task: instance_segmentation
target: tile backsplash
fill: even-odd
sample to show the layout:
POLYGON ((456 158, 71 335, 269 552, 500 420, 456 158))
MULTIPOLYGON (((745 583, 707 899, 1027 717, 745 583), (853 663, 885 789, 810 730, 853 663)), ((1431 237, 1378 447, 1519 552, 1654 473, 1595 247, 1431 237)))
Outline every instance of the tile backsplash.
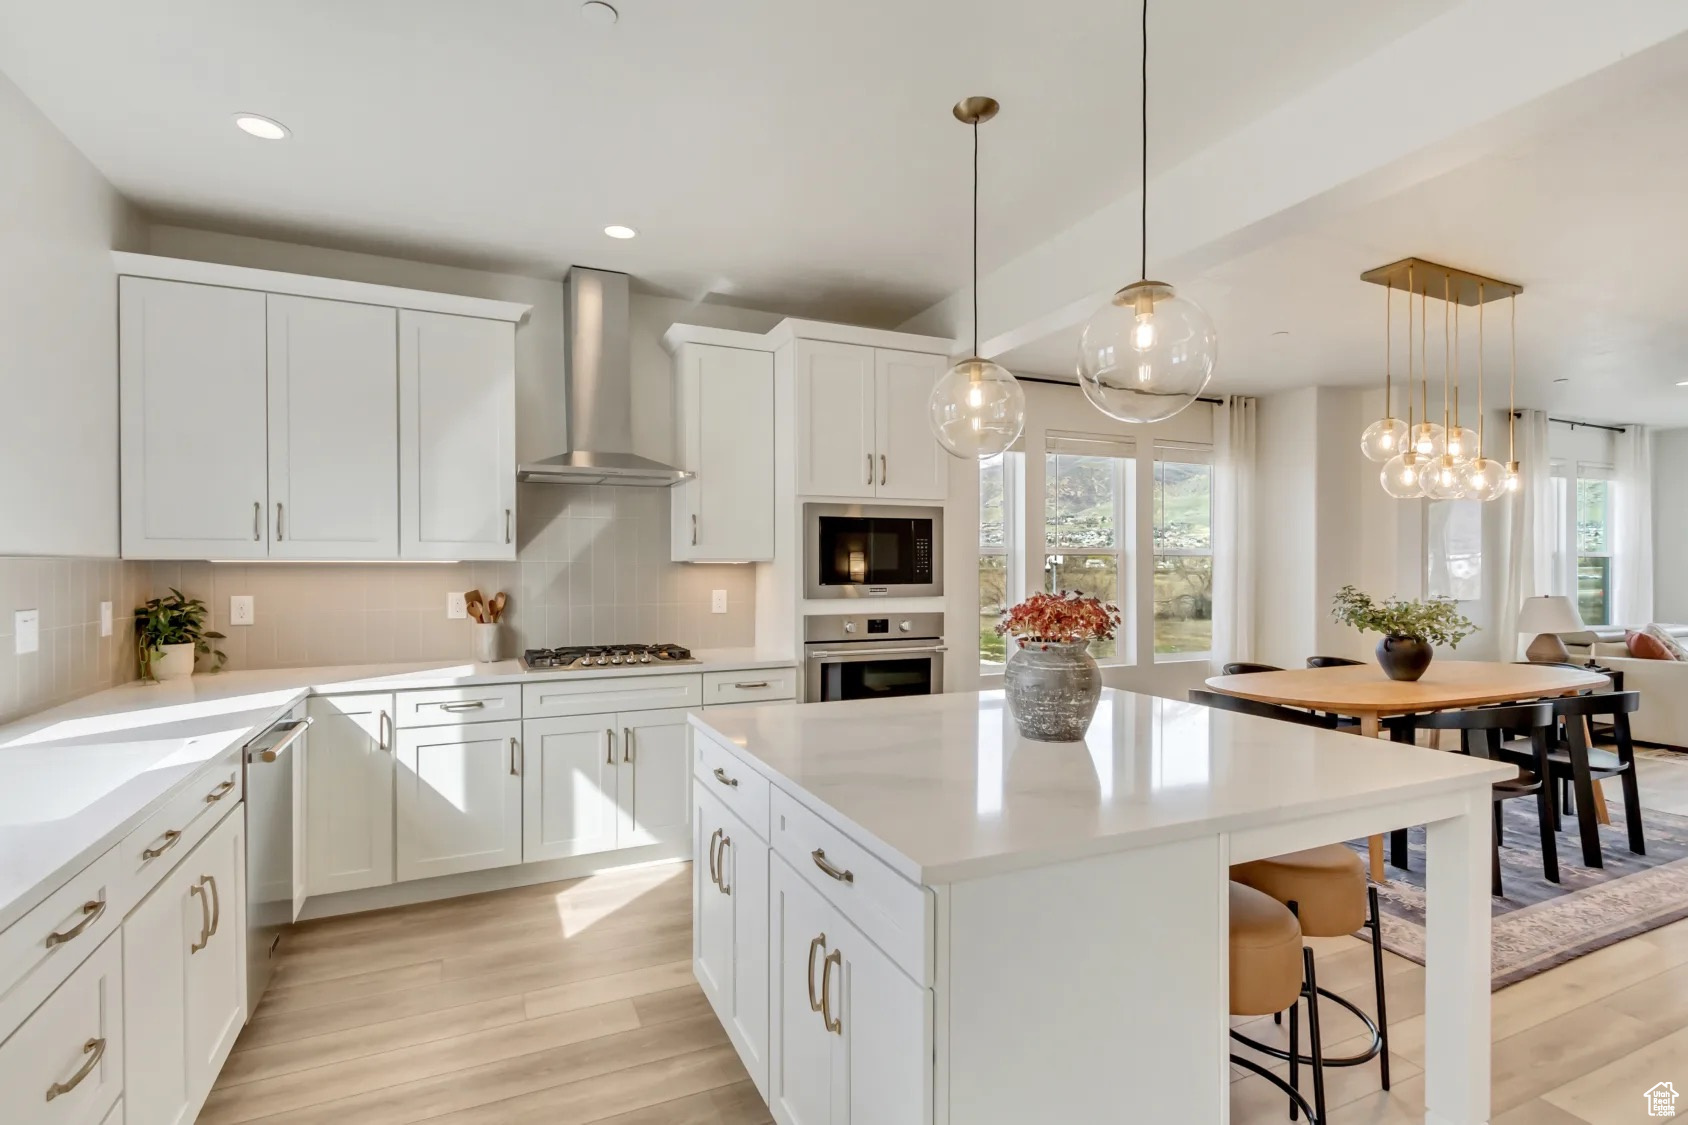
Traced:
POLYGON ((489 596, 501 589, 509 595, 501 655, 512 658, 528 647, 635 640, 673 642, 696 648, 747 647, 754 644, 754 566, 677 564, 670 561, 669 493, 667 489, 523 484, 518 497, 518 562, 508 563, 408 564, 229 564, 157 562, 146 565, 148 597, 175 586, 209 604, 230 669, 470 658, 471 623, 446 618, 446 594, 476 588, 489 596), (228 623, 229 597, 238 593, 255 597, 255 624, 235 628, 228 623), (728 613, 711 613, 711 593, 726 590, 728 613))
POLYGON ((147 565, 116 560, 51 557, 0 557, 0 722, 6 722, 137 677, 132 612, 142 599, 150 577, 147 565), (16 654, 15 612, 31 609, 39 611, 39 647, 34 653, 16 654), (100 602, 113 603, 113 630, 111 636, 100 636, 100 602))

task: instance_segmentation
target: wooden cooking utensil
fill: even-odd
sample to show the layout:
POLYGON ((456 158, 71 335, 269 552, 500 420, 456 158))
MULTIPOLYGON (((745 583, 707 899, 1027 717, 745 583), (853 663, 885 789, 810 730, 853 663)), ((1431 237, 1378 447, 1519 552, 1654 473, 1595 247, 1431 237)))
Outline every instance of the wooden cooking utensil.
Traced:
POLYGON ((489 606, 491 621, 495 623, 501 620, 507 601, 507 593, 499 592, 493 598, 489 606))
POLYGON ((477 622, 485 623, 485 610, 483 594, 476 588, 464 594, 466 610, 470 617, 477 622))

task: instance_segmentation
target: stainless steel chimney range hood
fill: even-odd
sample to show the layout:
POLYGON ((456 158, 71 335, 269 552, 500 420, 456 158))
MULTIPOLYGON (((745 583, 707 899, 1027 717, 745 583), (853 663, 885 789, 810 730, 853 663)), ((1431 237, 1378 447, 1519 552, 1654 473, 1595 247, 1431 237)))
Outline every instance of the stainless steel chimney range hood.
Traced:
POLYGON ((693 474, 632 453, 632 391, 629 334, 629 277, 623 274, 576 267, 565 278, 565 400, 568 453, 518 465, 518 480, 544 483, 668 487, 690 478, 693 474))

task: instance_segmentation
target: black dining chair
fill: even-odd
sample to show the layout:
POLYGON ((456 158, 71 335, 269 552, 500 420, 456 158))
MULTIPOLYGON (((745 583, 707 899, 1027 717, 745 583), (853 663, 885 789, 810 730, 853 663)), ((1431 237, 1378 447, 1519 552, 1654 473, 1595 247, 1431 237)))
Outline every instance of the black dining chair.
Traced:
MULTIPOLYGON (((1549 762, 1557 720, 1554 703, 1546 701, 1404 715, 1387 720, 1393 740, 1411 743, 1417 730, 1459 730, 1461 753, 1508 762, 1519 767, 1518 777, 1494 782, 1491 788, 1494 816, 1491 874, 1492 895, 1502 895, 1499 850, 1503 842, 1503 801, 1532 795, 1536 798, 1544 873, 1549 882, 1560 882, 1552 792, 1549 780, 1549 762)), ((1406 831, 1399 830, 1391 834, 1391 863, 1404 869, 1408 866, 1406 831)))
POLYGON ((1263 663, 1241 662, 1231 662, 1223 665, 1220 672, 1225 675, 1237 675, 1263 672, 1282 671, 1281 667, 1263 663))
MULTIPOLYGON (((1639 789, 1629 717, 1640 705, 1640 692, 1624 691, 1562 697, 1549 702, 1560 724, 1547 760, 1549 788, 1568 786, 1574 794, 1573 806, 1577 818, 1584 865, 1603 868, 1594 782, 1617 776, 1623 788, 1628 845, 1633 854, 1645 854, 1644 830, 1639 801, 1639 789), (1603 720, 1617 751, 1591 746, 1589 732, 1593 720, 1603 720)), ((1562 794, 1553 793, 1553 812, 1556 827, 1565 802, 1562 794)), ((1505 747, 1502 755, 1516 762, 1521 756, 1517 747, 1505 747)))
POLYGON ((1306 658, 1306 667, 1312 669, 1329 668, 1360 665, 1365 662, 1357 660, 1332 656, 1316 656, 1306 658))
POLYGON ((1189 701, 1213 708, 1325 729, 1334 729, 1336 724, 1329 716, 1279 705, 1216 692, 1194 689, 1188 692, 1189 701))

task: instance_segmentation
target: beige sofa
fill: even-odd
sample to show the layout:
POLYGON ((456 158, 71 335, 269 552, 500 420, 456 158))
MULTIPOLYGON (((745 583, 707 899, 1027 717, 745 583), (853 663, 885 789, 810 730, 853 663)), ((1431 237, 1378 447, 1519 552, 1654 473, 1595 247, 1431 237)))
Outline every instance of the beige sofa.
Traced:
MULTIPOLYGON (((1604 667, 1623 672, 1623 688, 1641 692, 1641 707, 1631 718, 1632 736, 1639 741, 1688 750, 1688 662, 1638 659, 1630 656, 1625 641, 1625 629, 1621 627, 1599 627, 1580 632, 1561 636, 1574 661, 1581 662, 1591 658, 1604 667)), ((1688 647, 1688 626, 1665 626, 1679 642, 1688 647)))

